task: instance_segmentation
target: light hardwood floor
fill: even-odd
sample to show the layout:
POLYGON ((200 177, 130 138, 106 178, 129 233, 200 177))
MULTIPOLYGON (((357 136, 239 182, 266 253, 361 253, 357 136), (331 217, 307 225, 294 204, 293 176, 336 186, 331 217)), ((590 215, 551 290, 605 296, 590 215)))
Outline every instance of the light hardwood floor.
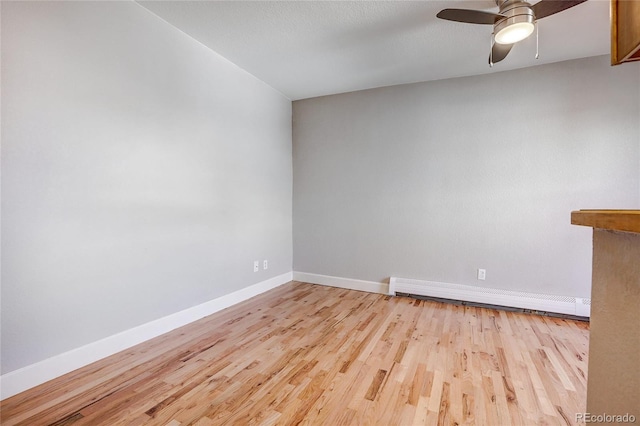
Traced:
POLYGON ((446 425, 575 424, 575 413, 585 412, 588 323, 546 317, 437 303, 293 282, 1 402, 1 425, 224 425, 281 424, 336 425, 446 425))

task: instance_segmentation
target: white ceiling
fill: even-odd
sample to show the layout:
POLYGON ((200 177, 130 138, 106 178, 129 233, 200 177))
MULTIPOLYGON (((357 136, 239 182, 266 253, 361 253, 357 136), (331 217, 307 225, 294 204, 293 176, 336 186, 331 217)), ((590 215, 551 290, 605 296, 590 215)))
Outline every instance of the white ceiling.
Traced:
POLYGON ((476 9, 497 12, 494 0, 351 1, 137 1, 144 7, 279 91, 292 100, 399 84, 489 73, 590 56, 608 54, 610 49, 609 0, 592 0, 539 21, 539 60, 535 59, 535 35, 515 46, 507 58, 492 68, 488 66, 491 26, 457 23, 436 18, 436 13, 446 7, 476 9))

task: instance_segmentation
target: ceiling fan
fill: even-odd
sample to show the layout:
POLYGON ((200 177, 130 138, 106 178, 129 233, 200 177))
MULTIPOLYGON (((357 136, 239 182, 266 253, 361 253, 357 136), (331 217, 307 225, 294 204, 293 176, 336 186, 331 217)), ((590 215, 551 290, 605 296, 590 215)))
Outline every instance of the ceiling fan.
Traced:
POLYGON ((517 0, 494 0, 499 8, 498 14, 479 10, 459 9, 444 9, 435 16, 442 19, 465 23, 493 25, 492 46, 489 61, 490 66, 497 62, 502 61, 508 54, 515 43, 525 39, 531 35, 536 27, 537 20, 563 11, 586 1, 587 0, 541 0, 533 5, 525 1, 517 0))

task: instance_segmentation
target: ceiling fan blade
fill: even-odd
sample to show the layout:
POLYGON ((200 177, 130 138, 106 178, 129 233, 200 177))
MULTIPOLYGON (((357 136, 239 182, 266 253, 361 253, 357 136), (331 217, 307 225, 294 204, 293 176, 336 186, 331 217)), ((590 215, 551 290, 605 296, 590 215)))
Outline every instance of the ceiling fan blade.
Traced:
POLYGON ((462 9, 444 9, 436 15, 438 18, 458 22, 478 24, 494 24, 499 19, 503 18, 505 16, 494 13, 474 10, 462 9))
POLYGON ((508 54, 512 48, 514 44, 504 44, 494 43, 492 48, 492 52, 489 58, 489 62, 490 64, 499 62, 503 60, 508 54))
POLYGON ((532 9, 537 20, 560 12, 575 6, 582 3, 587 0, 541 0, 541 1, 531 6, 532 9))

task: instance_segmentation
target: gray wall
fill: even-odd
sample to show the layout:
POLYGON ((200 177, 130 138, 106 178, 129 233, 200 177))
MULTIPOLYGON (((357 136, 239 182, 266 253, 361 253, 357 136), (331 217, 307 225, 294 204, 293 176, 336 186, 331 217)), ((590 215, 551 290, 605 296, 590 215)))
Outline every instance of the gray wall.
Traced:
POLYGON ((2 2, 2 374, 292 270, 292 222, 291 101, 132 2, 2 2), (269 259, 269 270, 253 273, 252 261, 269 259))
POLYGON ((640 63, 611 68, 605 56, 488 75, 391 87, 298 101, 294 102, 294 271, 380 282, 392 276, 568 296, 590 297, 591 229, 570 225, 570 211, 583 208, 640 208, 640 63), (487 268, 487 281, 476 281, 476 268, 487 268))

